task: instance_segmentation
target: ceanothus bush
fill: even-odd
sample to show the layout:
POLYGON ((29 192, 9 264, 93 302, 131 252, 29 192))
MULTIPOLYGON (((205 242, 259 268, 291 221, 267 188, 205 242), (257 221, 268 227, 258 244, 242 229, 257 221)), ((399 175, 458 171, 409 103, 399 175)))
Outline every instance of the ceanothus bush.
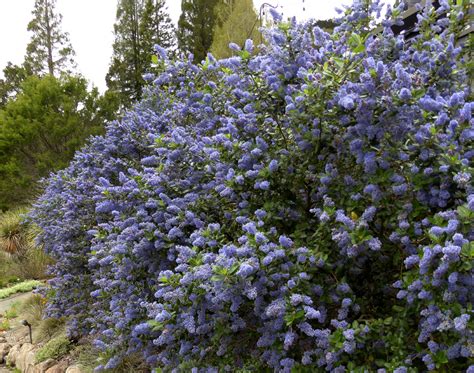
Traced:
POLYGON ((49 290, 49 316, 68 316, 71 335, 94 335, 96 347, 104 352, 104 369, 116 367, 124 356, 139 352, 151 368, 173 371, 213 372, 243 370, 312 371, 465 371, 473 354, 473 242, 474 194, 472 169, 474 131, 471 100, 462 47, 456 45, 457 36, 467 26, 462 5, 444 0, 437 9, 429 5, 418 14, 418 35, 408 42, 392 33, 391 26, 399 24, 403 5, 387 11, 379 32, 373 32, 382 9, 378 1, 353 3, 331 35, 310 22, 282 22, 264 32, 266 43, 257 51, 249 40, 236 57, 217 61, 210 55, 202 65, 193 65, 190 58, 170 62, 164 50, 157 47, 162 73, 145 75, 150 82, 146 98, 120 120, 109 125, 105 136, 93 138, 66 169, 51 176, 32 216, 44 232, 39 238, 55 260, 49 290))

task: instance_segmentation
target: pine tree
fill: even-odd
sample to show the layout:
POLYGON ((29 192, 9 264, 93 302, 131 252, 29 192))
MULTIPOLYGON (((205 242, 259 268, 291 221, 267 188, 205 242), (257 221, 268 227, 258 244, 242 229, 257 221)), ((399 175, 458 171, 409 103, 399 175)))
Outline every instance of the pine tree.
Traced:
POLYGON ((34 200, 38 179, 46 176, 52 171, 66 167, 77 149, 81 147, 89 136, 102 133, 104 129, 104 123, 114 117, 111 109, 102 103, 104 98, 99 96, 97 89, 88 92, 85 78, 63 74, 59 79, 47 73, 44 77, 32 76, 25 79, 21 85, 21 90, 14 99, 10 99, 0 112, 0 210, 34 200))
POLYGON ((75 67, 74 58, 75 53, 70 43, 68 34, 61 30, 62 15, 56 12, 55 8, 56 4, 56 0, 35 0, 33 12, 33 18, 28 25, 27 30, 33 32, 31 40, 27 47, 24 65, 27 70, 36 75, 41 75, 48 74, 58 76, 62 72, 71 73, 75 67))
POLYGON ((149 70, 152 57, 155 53, 153 48, 156 44, 166 49, 172 49, 175 45, 175 28, 166 9, 165 0, 145 0, 142 16, 140 22, 141 54, 141 65, 142 74, 149 70))
POLYGON ((113 56, 106 79, 109 90, 118 94, 122 107, 128 107, 135 101, 141 99, 144 83, 143 76, 150 68, 154 44, 158 44, 164 47, 171 47, 173 43, 173 26, 166 9, 164 0, 118 0, 116 22, 114 26, 115 40, 113 46, 113 56))
POLYGON ((221 3, 230 1, 228 0, 182 0, 181 8, 182 12, 178 22, 178 47, 183 52, 191 52, 194 56, 195 62, 200 62, 206 58, 207 53, 212 45, 215 25, 221 21, 216 13, 216 6, 221 3))
POLYGON ((217 58, 226 58, 232 56, 233 52, 229 47, 229 43, 233 42, 242 46, 248 38, 256 42, 260 36, 258 30, 259 26, 258 17, 253 6, 253 0, 235 0, 217 6, 219 18, 223 21, 221 25, 218 24, 215 28, 213 36, 213 42, 210 48, 211 53, 217 58))

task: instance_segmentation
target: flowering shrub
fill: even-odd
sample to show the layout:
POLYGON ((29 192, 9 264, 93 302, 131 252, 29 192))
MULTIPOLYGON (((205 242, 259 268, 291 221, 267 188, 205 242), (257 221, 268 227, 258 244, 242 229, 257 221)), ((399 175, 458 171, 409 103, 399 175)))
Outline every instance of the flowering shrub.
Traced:
POLYGON ((309 23, 299 24, 293 21, 265 31, 267 44, 258 55, 249 40, 237 57, 217 61, 211 56, 199 67, 187 60, 169 61, 164 50, 157 48, 164 73, 145 76, 151 83, 146 99, 81 151, 67 169, 52 176, 32 215, 43 231, 40 238, 57 262, 52 269, 49 314, 70 316, 70 334, 97 334, 96 346, 108 357, 101 368, 114 368, 126 354, 141 352, 151 367, 194 371, 273 370, 387 371, 466 370, 473 353, 473 239, 474 197, 472 181, 473 121, 462 51, 454 42, 466 23, 460 6, 443 1, 437 10, 429 6, 419 14, 419 35, 408 43, 392 33, 390 26, 400 23, 401 7, 388 11, 379 34, 372 31, 381 8, 376 0, 370 5, 356 1, 331 35, 309 23))

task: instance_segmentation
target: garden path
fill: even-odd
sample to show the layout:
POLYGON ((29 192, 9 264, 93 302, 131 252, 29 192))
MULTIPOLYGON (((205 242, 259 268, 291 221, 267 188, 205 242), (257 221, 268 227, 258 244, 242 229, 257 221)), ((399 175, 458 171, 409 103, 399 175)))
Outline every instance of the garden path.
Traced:
MULTIPOLYGON (((0 300, 0 315, 4 314, 15 302, 21 302, 25 300, 29 297, 31 296, 32 292, 26 292, 28 293, 15 294, 8 298, 0 300)), ((2 373, 1 370, 0 373, 2 373)))

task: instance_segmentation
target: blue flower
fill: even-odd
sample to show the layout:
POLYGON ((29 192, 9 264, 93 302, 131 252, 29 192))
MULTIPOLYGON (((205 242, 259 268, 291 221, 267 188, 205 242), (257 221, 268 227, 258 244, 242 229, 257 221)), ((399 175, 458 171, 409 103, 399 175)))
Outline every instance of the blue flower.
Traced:
POLYGON ((399 95, 400 99, 404 101, 407 101, 411 99, 412 95, 410 90, 406 88, 402 88, 399 95))
POLYGON ((348 110, 350 110, 354 109, 355 105, 354 100, 351 96, 344 96, 339 99, 339 105, 348 110))
POLYGON ((289 238, 283 235, 282 234, 279 238, 279 241, 280 245, 286 248, 291 248, 293 245, 293 241, 289 238))
POLYGON ((247 263, 242 263, 237 273, 238 276, 245 278, 253 274, 256 270, 256 268, 251 265, 247 263))

